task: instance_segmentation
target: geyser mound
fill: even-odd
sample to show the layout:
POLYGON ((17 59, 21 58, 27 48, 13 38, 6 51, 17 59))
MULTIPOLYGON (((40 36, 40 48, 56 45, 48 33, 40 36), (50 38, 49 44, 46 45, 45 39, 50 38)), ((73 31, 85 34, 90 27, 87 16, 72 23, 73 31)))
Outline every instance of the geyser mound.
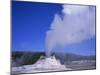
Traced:
POLYGON ((66 68, 66 66, 60 63, 61 62, 57 59, 56 58, 55 56, 48 56, 50 57, 41 56, 40 58, 35 64, 31 65, 27 65, 19 67, 14 67, 12 68, 12 72, 13 74, 24 73, 29 73, 42 72, 46 72, 55 71, 68 70, 72 70, 70 68, 66 68))
POLYGON ((62 69, 66 69, 65 65, 62 65, 59 60, 56 59, 55 56, 43 57, 42 55, 39 60, 36 62, 35 67, 43 69, 60 69, 58 68, 62 69))

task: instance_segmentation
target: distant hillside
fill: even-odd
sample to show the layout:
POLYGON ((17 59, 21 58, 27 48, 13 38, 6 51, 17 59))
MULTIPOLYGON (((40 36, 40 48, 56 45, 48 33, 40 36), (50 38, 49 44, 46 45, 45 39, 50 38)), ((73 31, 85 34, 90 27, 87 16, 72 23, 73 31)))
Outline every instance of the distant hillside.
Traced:
MULTIPOLYGON (((45 53, 43 52, 12 52, 12 66, 19 66, 23 65, 34 64, 40 57, 41 56, 45 56, 45 53)), ((65 62, 73 61, 86 60, 94 60, 97 58, 94 56, 84 56, 70 53, 52 53, 52 55, 55 55, 57 59, 59 59, 63 65, 65 62)))
POLYGON ((42 52, 19 52, 15 51, 17 52, 12 52, 12 66, 19 66, 24 65, 33 64, 39 59, 41 55, 46 55, 42 52))

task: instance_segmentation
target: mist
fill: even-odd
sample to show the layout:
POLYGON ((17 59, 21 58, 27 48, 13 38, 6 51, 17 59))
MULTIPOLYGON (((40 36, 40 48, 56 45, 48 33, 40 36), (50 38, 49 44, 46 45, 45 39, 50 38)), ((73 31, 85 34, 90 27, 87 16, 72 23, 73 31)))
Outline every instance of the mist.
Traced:
POLYGON ((55 14, 54 18, 51 24, 49 29, 46 33, 45 43, 46 49, 46 55, 49 56, 50 56, 51 52, 53 49, 54 48, 57 46, 61 46, 63 47, 69 44, 73 44, 80 43, 85 40, 87 40, 93 38, 95 35, 95 7, 93 6, 88 6, 72 5, 63 5, 62 8, 63 6, 62 12, 61 10, 63 17, 63 19, 59 14, 55 14))

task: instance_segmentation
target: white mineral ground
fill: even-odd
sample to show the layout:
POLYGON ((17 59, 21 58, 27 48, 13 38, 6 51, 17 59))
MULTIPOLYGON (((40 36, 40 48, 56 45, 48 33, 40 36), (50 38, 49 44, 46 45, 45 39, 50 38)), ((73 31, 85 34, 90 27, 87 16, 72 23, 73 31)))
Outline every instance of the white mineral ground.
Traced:
POLYGON ((66 66, 64 65, 62 65, 59 60, 56 59, 55 56, 52 56, 43 58, 43 56, 41 56, 39 60, 34 64, 30 65, 26 65, 18 67, 12 67, 12 73, 31 73, 42 72, 55 71, 69 70, 73 70, 72 69, 64 67, 66 66))

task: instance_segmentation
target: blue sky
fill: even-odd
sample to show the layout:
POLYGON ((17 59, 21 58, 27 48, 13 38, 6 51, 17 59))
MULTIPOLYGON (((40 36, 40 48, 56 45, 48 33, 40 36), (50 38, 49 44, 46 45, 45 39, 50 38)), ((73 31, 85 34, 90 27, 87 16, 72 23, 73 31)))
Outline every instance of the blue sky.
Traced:
MULTIPOLYGON (((23 2, 13 1, 12 4, 12 50, 15 51, 45 51, 45 41, 46 33, 49 29, 50 31, 50 26, 53 20, 56 13, 60 15, 61 14, 63 13, 61 12, 63 9, 62 4, 53 4, 45 3, 23 2)), ((61 49, 60 48, 56 51, 66 52, 70 52, 79 54, 88 55, 94 55, 95 53, 95 39, 96 41, 95 35, 93 38, 86 40, 80 43, 67 45, 65 48, 61 49)))

